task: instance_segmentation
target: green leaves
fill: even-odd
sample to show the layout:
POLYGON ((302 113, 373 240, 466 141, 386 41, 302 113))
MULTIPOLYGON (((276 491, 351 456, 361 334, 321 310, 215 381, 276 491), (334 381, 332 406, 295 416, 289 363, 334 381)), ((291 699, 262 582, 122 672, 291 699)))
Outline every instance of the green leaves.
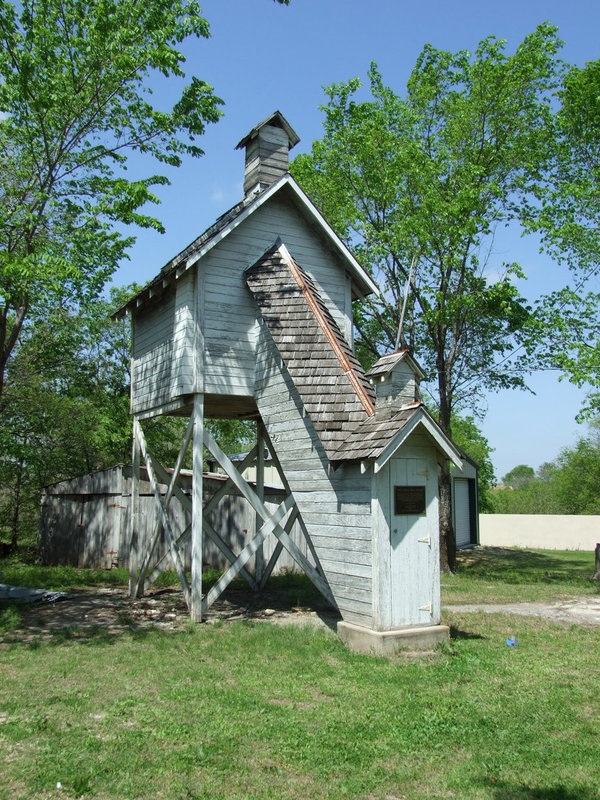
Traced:
POLYGON ((496 227, 522 217, 529 192, 548 160, 548 131, 553 95, 562 70, 556 56, 560 45, 555 29, 545 23, 523 41, 512 56, 505 53, 505 42, 492 37, 481 42, 475 53, 439 51, 428 44, 420 55, 402 97, 386 84, 375 63, 368 72, 370 99, 357 100, 361 83, 357 78, 326 88, 324 137, 313 145, 312 153, 296 158, 291 171, 381 286, 382 297, 370 301, 358 319, 358 349, 364 354, 394 348, 405 285, 410 283, 405 339, 429 372, 434 404, 440 408, 442 426, 448 427, 453 406, 472 407, 480 390, 522 384, 522 376, 512 373, 509 355, 531 314, 512 281, 520 274, 518 265, 504 265, 498 277, 486 273, 487 250, 496 227))
POLYGON ((597 417, 590 436, 580 439, 572 446, 563 448, 553 462, 543 464, 539 469, 537 475, 531 467, 520 464, 512 470, 501 480, 511 488, 505 489, 496 488, 492 494, 493 513, 550 514, 585 514, 594 515, 600 513, 600 502, 597 489, 600 478, 600 440, 598 434, 597 417))
MULTIPOLYGON (((111 313, 139 286, 112 292, 110 299, 88 300, 83 308, 69 308, 68 294, 63 291, 64 304, 52 303, 46 309, 32 308, 7 367, 4 391, 0 404, 0 479, 4 488, 0 504, 0 536, 16 542, 17 538, 36 530, 40 488, 46 484, 128 460, 131 436, 128 376, 130 341, 128 322, 110 320, 111 313)), ((52 291, 59 296, 59 286, 52 291)))
POLYGON ((27 0, 18 7, 4 0, 0 1, 0 312, 5 336, 0 341, 0 386, 12 345, 18 338, 16 306, 46 306, 56 286, 68 287, 76 299, 94 296, 113 272, 133 239, 113 231, 114 222, 163 229, 159 221, 144 210, 148 203, 159 203, 152 189, 167 182, 166 177, 156 174, 130 181, 124 171, 128 153, 137 152, 176 167, 184 154, 202 155, 194 140, 220 115, 220 102, 209 85, 195 77, 185 85, 184 57, 178 46, 188 37, 207 38, 210 30, 195 0, 154 0, 150 4, 134 0, 27 0), (149 75, 157 72, 173 80, 171 109, 153 105, 146 81, 149 75))

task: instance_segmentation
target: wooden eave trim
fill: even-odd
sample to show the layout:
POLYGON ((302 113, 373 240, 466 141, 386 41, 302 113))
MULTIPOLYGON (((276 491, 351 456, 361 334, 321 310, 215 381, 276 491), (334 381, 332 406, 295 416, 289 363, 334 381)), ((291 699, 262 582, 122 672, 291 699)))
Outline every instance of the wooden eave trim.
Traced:
POLYGON ((298 184, 292 176, 288 174, 281 179, 281 182, 287 183, 297 196, 304 206, 315 220, 324 230, 328 237, 344 259, 349 262, 351 275, 364 285, 360 295, 372 294, 380 295, 380 291, 377 285, 363 268, 340 238, 318 210, 314 204, 298 184), (364 286, 368 288, 364 292, 364 286))
POLYGON ((325 335, 332 349, 361 404, 369 417, 374 415, 375 407, 361 382, 355 372, 354 368, 340 345, 338 338, 330 326, 313 294, 285 245, 283 243, 279 245, 279 252, 295 281, 301 290, 306 301, 321 329, 325 335))
MULTIPOLYGON (((371 293, 380 294, 378 287, 327 222, 290 174, 286 174, 264 191, 223 228, 197 250, 162 275, 162 284, 163 289, 174 280, 178 279, 266 202, 285 186, 289 187, 296 197, 323 231, 344 260, 348 263, 353 285, 357 286, 363 296, 371 293)), ((148 302, 148 294, 153 288, 152 282, 113 315, 115 319, 125 316, 133 307, 138 308, 148 302)), ((154 280, 161 277, 160 273, 154 280)))
POLYGON ((463 463, 459 452, 451 441, 441 430, 437 424, 429 415, 422 405, 416 412, 405 424, 399 432, 386 446, 380 455, 374 461, 374 473, 379 472, 387 462, 420 424, 424 427, 440 450, 461 470, 463 463))

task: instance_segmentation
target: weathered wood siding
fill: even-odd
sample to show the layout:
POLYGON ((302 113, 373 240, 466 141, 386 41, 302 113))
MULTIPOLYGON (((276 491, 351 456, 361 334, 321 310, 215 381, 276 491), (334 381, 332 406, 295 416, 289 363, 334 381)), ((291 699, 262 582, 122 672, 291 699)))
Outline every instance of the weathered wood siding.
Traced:
MULTIPOLYGON (((131 469, 118 467, 47 487, 42 495, 38 540, 38 550, 44 564, 71 564, 79 567, 104 568, 126 564, 128 560, 128 539, 131 492, 131 469)), ((235 553, 239 552, 254 537, 256 529, 256 513, 245 499, 237 494, 225 496, 208 516, 208 521, 235 553)), ((140 484, 140 535, 146 542, 152 535, 158 518, 154 496, 148 481, 142 480, 140 484)), ((203 543, 203 563, 221 570, 229 565, 219 549, 205 535, 203 543)), ((169 508, 169 520, 174 531, 183 532, 190 522, 190 515, 174 497, 169 508)), ((286 495, 283 490, 266 486, 265 503, 272 513, 286 495)), ((205 501, 221 486, 224 479, 204 474, 203 483, 205 501)), ((274 574, 286 569, 298 569, 293 560, 285 551, 280 557, 274 574)), ((306 556, 308 549, 300 527, 295 525, 290 536, 306 556)), ((276 543, 270 537, 264 545, 265 559, 269 559, 276 543)), ((183 549, 185 566, 189 570, 191 556, 189 542, 183 549)), ((191 494, 191 476, 182 476, 184 493, 191 494)), ((157 547, 158 556, 168 551, 164 534, 157 547)), ((161 494, 166 493, 166 486, 160 485, 161 494)), ((254 569, 252 559, 247 568, 254 569)))
POLYGON ((196 282, 193 270, 185 274, 177 283, 174 307, 174 321, 173 326, 172 369, 170 395, 176 397, 196 391, 196 329, 195 325, 196 317, 196 282))
POLYGON ((418 399, 418 385, 416 377, 410 365, 405 361, 400 361, 386 377, 383 381, 379 379, 374 382, 376 393, 378 406, 390 405, 400 408, 402 405, 411 403, 418 399))
POLYGON ((208 394, 250 397, 254 395, 255 359, 257 332, 257 310, 245 284, 243 273, 281 236, 293 256, 316 282, 324 300, 348 341, 352 338, 350 281, 337 257, 299 214, 296 208, 275 195, 233 230, 155 302, 133 313, 132 412, 141 414, 173 404, 180 395, 197 391, 208 394))
POLYGON ((246 145, 244 188, 245 193, 253 189, 259 184, 266 186, 270 185, 289 170, 289 140, 288 135, 283 129, 273 126, 265 126, 260 131, 257 136, 246 145))
POLYGON ((266 328, 262 324, 257 362, 257 402, 261 415, 310 536, 332 592, 345 620, 371 627, 372 617, 371 479, 369 473, 362 474, 358 466, 348 465, 329 475, 328 462, 321 443, 310 421, 303 411, 299 396, 266 328))
POLYGON ((122 540, 127 510, 122 498, 125 483, 121 467, 86 475, 74 480, 61 482, 48 487, 42 493, 38 540, 38 550, 44 564, 71 564, 80 567, 111 568, 122 556, 122 540))
POLYGON ((280 235, 295 258, 318 283, 327 304, 346 335, 351 331, 351 309, 348 290, 349 281, 341 268, 292 207, 274 198, 257 210, 202 259, 200 266, 201 301, 205 355, 204 362, 204 391, 208 394, 238 394, 252 396, 254 392, 256 345, 258 331, 256 306, 250 297, 243 275, 244 270, 255 262, 274 242, 280 235))
POLYGON ((171 287, 167 294, 162 297, 160 303, 154 303, 134 313, 132 320, 133 341, 132 346, 131 403, 132 413, 136 414, 163 405, 172 398, 171 390, 173 370, 173 342, 175 307, 175 288, 171 287))

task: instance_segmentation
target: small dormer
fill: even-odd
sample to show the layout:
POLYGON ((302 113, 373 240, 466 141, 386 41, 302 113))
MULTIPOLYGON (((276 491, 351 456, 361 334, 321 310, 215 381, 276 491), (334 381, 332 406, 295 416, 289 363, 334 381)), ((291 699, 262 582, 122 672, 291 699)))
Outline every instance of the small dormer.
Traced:
POLYGON ((276 111, 252 129, 237 145, 236 149, 246 148, 244 183, 244 196, 247 197, 255 192, 263 190, 275 182, 289 171, 289 151, 300 141, 299 137, 280 112, 276 111))
POLYGON ((420 382, 425 376, 424 371, 412 357, 408 350, 401 350, 381 357, 366 374, 368 378, 375 387, 376 395, 376 412, 388 409, 395 410, 421 401, 419 386, 420 382))

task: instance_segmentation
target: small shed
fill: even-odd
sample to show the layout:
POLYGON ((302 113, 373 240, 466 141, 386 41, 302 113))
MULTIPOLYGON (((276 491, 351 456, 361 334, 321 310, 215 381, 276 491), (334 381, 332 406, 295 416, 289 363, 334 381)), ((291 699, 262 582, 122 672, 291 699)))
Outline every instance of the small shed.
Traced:
MULTIPOLYGON (((251 130, 237 146, 245 151, 244 198, 160 269, 156 277, 117 313, 131 315, 133 334, 132 372, 133 466, 144 460, 152 486, 161 481, 169 486, 163 499, 154 489, 157 506, 193 619, 199 619, 253 555, 257 560, 256 575, 241 572, 255 589, 261 587, 285 549, 343 618, 337 631, 353 648, 386 653, 403 646, 430 645, 449 633, 440 623, 438 469, 448 459, 461 468, 461 454, 420 401, 419 387, 422 371, 411 354, 404 350, 383 357, 367 375, 353 352, 352 305, 378 287, 288 172, 289 152, 299 138, 278 110, 251 130), (204 537, 219 538, 207 519, 215 497, 205 499, 201 468, 205 447, 227 475, 227 487, 240 491, 260 518, 253 541, 230 555, 230 567, 208 593, 202 590, 201 559, 204 537), (178 533, 167 517, 170 498, 183 496, 177 482, 187 447, 192 449, 194 465, 191 503, 191 584, 187 580, 177 547, 178 533), (170 478, 146 447, 144 420, 166 414, 188 417, 188 427, 170 478), (233 464, 203 424, 206 417, 256 419, 257 443, 241 466, 233 464), (286 496, 273 514, 264 503, 264 447, 271 455, 286 496), (289 535, 296 523, 303 532, 308 559, 289 535), (256 467, 255 488, 242 475, 252 462, 256 467), (276 542, 270 558, 262 556, 267 540, 276 542)), ((130 537, 130 590, 137 595, 147 586, 154 545, 141 531, 134 479, 130 537)))
POLYGON ((465 548, 477 545, 479 541, 479 512, 478 489, 478 464, 461 449, 463 465, 460 469, 453 464, 451 468, 452 484, 452 504, 453 522, 457 548, 465 548))

